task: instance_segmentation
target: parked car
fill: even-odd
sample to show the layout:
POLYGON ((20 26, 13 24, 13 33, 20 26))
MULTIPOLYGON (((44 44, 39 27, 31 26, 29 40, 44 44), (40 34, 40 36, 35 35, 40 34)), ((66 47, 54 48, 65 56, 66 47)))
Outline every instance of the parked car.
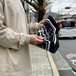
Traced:
POLYGON ((68 20, 61 20, 56 23, 59 25, 60 29, 59 34, 59 38, 64 37, 70 37, 75 38, 76 36, 76 21, 71 19, 66 19, 68 20))

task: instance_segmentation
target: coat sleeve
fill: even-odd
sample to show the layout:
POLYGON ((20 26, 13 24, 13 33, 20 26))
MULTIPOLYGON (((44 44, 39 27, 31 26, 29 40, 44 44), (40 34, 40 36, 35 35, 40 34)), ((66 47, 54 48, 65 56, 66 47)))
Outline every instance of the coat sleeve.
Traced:
POLYGON ((13 31, 13 30, 9 28, 4 25, 4 17, 3 8, 3 4, 2 0, 0 0, 0 46, 7 48, 15 49, 19 49, 20 47, 26 43, 28 44, 30 41, 30 35, 26 35, 23 33, 17 33, 13 31))
POLYGON ((29 33, 32 34, 37 34, 37 32, 40 28, 41 27, 40 23, 39 23, 35 22, 37 23, 32 23, 28 24, 29 28, 29 33))

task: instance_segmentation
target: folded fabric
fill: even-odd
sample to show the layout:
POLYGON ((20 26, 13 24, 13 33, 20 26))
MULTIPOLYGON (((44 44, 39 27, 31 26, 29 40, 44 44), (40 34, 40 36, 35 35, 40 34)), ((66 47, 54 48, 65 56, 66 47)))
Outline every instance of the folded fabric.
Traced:
POLYGON ((40 47, 49 51, 52 53, 54 53, 58 50, 59 46, 58 33, 58 32, 60 29, 54 20, 51 16, 49 16, 45 23, 43 25, 39 30, 37 34, 39 36, 43 38, 44 40, 45 41, 41 44, 37 44, 36 46, 40 47))

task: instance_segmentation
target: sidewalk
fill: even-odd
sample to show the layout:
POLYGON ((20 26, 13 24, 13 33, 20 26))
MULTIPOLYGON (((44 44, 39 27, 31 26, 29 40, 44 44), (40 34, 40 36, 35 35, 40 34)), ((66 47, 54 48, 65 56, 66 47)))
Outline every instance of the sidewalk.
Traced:
POLYGON ((30 53, 32 65, 32 68, 33 72, 31 76, 59 76, 59 74, 53 60, 50 52, 46 52, 48 51, 42 49, 35 46, 29 45, 30 49, 30 53))

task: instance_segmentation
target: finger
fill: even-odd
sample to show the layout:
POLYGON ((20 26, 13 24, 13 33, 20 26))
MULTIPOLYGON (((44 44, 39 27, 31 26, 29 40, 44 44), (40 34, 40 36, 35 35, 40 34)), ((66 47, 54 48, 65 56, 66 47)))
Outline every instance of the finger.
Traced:
POLYGON ((43 40, 43 38, 38 36, 36 36, 38 39, 43 40))
POLYGON ((47 19, 44 19, 45 22, 47 19))
POLYGON ((48 19, 44 19, 44 23, 46 20, 48 19))
POLYGON ((38 39, 37 42, 37 44, 39 44, 43 43, 43 40, 38 39))

